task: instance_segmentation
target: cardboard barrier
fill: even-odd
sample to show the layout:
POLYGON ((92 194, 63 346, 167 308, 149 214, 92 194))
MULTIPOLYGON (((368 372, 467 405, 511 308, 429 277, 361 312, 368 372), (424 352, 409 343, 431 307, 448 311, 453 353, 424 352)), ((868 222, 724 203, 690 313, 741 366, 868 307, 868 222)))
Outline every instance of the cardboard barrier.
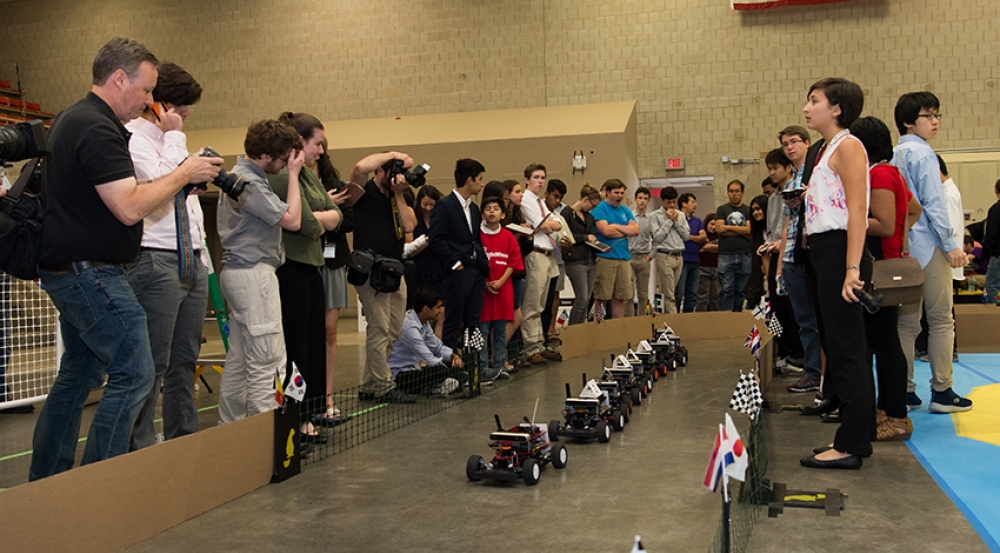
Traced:
POLYGON ((80 467, 45 479, 15 487, 0 493, 0 518, 3 522, 3 551, 31 552, 72 551, 77 553, 118 551, 265 485, 270 481, 273 470, 273 414, 264 414, 206 430, 112 459, 80 467))
POLYGON ((988 348, 988 351, 996 351, 1000 344, 1000 307, 978 304, 955 304, 956 330, 960 352, 963 348, 988 348))

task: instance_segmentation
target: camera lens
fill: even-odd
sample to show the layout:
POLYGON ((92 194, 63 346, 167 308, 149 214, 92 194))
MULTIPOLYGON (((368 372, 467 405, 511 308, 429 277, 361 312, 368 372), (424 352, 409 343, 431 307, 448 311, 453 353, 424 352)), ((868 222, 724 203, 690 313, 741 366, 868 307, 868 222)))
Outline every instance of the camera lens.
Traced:
POLYGON ((26 138, 20 131, 17 126, 0 127, 0 160, 13 161, 17 161, 31 156, 26 156, 28 146, 26 138))
POLYGON ((225 170, 220 169, 218 176, 212 182, 217 186, 233 200, 237 200, 246 188, 247 181, 238 175, 226 172, 225 170))

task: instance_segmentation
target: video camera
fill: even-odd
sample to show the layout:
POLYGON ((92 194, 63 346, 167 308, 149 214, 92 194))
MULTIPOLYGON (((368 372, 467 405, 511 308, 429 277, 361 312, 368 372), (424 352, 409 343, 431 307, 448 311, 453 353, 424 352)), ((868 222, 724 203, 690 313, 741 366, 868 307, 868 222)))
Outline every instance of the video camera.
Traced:
POLYGON ((430 168, 428 164, 417 165, 410 171, 405 171, 403 160, 397 159, 393 159, 381 166, 386 173, 386 175, 389 183, 393 183, 397 175, 403 175, 407 183, 414 188, 421 188, 426 182, 426 174, 430 168))
POLYGON ((42 156, 47 153, 46 131, 41 120, 34 120, 9 126, 0 127, 0 165, 10 161, 19 161, 42 156))
MULTIPOLYGON (((212 181, 214 185, 218 187, 232 199, 237 201, 248 183, 248 181, 242 177, 226 171, 221 167, 218 174, 212 181)), ((223 157, 207 145, 202 151, 201 157, 223 157)), ((189 184, 184 189, 189 193, 195 188, 203 190, 207 190, 207 182, 189 184)))
POLYGON ((781 191, 781 195, 783 199, 788 200, 792 200, 800 197, 801 193, 807 189, 803 187, 798 187, 796 188, 786 189, 781 191))

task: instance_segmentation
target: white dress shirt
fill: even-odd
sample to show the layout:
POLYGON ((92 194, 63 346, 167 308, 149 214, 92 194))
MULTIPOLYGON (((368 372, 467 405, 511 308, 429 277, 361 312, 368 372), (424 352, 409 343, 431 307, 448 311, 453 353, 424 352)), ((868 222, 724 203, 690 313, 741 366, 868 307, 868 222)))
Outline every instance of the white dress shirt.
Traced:
MULTIPOLYGON (((533 229, 537 229, 547 218, 550 212, 544 202, 532 191, 528 190, 522 195, 521 210, 525 220, 533 229)), ((551 251, 555 248, 553 240, 547 233, 541 232, 536 232, 533 236, 533 247, 539 249, 546 251, 551 251)))

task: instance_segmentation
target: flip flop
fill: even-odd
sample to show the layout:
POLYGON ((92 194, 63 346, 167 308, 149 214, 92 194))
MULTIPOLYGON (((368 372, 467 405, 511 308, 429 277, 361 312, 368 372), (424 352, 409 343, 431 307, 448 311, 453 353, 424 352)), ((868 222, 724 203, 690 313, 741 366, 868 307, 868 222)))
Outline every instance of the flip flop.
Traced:
POLYGON ((330 428, 335 427, 351 419, 351 415, 342 415, 339 409, 331 407, 329 407, 325 414, 319 414, 313 415, 312 420, 313 424, 316 425, 330 428))

